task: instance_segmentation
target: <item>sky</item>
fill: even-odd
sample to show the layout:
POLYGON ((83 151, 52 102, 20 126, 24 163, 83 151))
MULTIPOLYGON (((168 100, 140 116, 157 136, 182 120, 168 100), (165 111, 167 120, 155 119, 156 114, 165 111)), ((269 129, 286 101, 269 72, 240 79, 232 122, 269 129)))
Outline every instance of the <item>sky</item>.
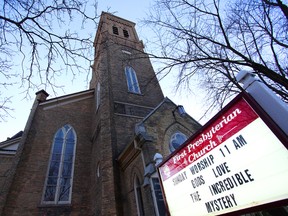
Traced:
MULTIPOLYGON (((136 23, 136 30, 140 39, 144 41, 146 47, 149 46, 148 40, 152 31, 149 31, 148 27, 142 25, 141 22, 149 10, 154 1, 155 0, 143 0, 139 1, 131 0, 98 0, 98 11, 99 15, 103 11, 108 11, 118 16, 136 23)), ((13 95, 12 102, 9 106, 14 110, 10 112, 11 116, 4 121, 0 122, 0 142, 5 140, 9 137, 11 137, 20 131, 24 129, 35 97, 32 93, 30 99, 24 98, 23 90, 17 86, 13 86, 8 89, 9 93, 13 95)), ((183 105, 187 113, 195 119, 199 120, 205 111, 203 103, 203 97, 199 97, 201 91, 195 86, 189 86, 192 88, 192 92, 183 90, 179 91, 174 90, 177 82, 175 75, 170 75, 159 81, 164 95, 171 99, 176 105, 183 105)), ((59 79, 61 84, 65 86, 64 91, 60 90, 57 92, 57 96, 83 91, 88 89, 87 76, 83 75, 76 75, 75 80, 63 74, 59 79)), ((203 124, 208 120, 209 116, 199 122, 203 124)), ((53 95, 47 98, 49 99, 55 97, 53 95)), ((152 63, 155 70, 155 64, 152 63)), ((96 28, 95 31, 94 36, 96 33, 96 28)))

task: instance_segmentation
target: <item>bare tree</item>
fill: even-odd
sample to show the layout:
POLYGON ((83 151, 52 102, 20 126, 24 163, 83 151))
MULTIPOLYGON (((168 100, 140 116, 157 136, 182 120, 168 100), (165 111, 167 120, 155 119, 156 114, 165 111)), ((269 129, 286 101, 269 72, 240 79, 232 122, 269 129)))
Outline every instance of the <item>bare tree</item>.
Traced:
POLYGON ((225 1, 215 0, 158 0, 145 23, 151 25, 158 36, 154 43, 160 47, 161 53, 152 53, 150 57, 160 59, 164 65, 159 72, 168 73, 172 71, 177 71, 179 79, 178 86, 184 84, 188 84, 192 77, 198 76, 203 80, 202 87, 207 89, 209 98, 212 99, 211 103, 211 107, 221 107, 235 92, 239 92, 241 88, 235 80, 235 75, 242 69, 251 70, 260 77, 266 85, 279 95, 283 100, 288 101, 288 82, 287 78, 288 74, 287 62, 288 34, 288 13, 287 6, 280 0, 250 0, 252 1, 238 0, 225 1))
POLYGON ((41 88, 45 89, 49 88, 53 90, 58 87, 54 80, 61 74, 70 73, 74 75, 79 72, 88 72, 93 55, 91 55, 93 41, 89 35, 84 36, 80 34, 86 23, 94 32, 97 22, 96 5, 88 5, 88 1, 78 0, 65 0, 61 1, 55 0, 3 0, 0 4, 0 97, 0 104, 6 104, 0 107, 0 116, 5 118, 5 113, 10 110, 7 106, 7 97, 3 91, 3 87, 15 84, 15 76, 17 83, 23 87, 27 94, 32 90, 41 88))

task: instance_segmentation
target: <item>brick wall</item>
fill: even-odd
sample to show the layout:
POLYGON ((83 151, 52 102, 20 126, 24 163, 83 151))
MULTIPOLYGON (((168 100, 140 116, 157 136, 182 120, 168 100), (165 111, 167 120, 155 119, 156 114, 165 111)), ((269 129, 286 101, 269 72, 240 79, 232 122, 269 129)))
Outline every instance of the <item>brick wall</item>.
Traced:
POLYGON ((89 188, 90 178, 90 166, 91 156, 90 152, 91 146, 91 107, 93 107, 93 99, 87 99, 63 105, 56 103, 44 105, 39 105, 34 118, 16 171, 16 175, 10 189, 3 215, 79 215, 90 214, 89 188), (76 158, 75 156, 74 174, 71 205, 58 207, 42 205, 41 202, 50 153, 55 133, 66 124, 70 124, 75 130, 77 135, 76 158))
POLYGON ((16 161, 15 160, 15 156, 13 155, 1 155, 0 158, 0 191, 1 197, 0 195, 1 210, 2 210, 6 201, 5 199, 5 195, 9 190, 10 182, 9 174, 10 176, 12 171, 13 173, 15 168, 13 165, 16 161))

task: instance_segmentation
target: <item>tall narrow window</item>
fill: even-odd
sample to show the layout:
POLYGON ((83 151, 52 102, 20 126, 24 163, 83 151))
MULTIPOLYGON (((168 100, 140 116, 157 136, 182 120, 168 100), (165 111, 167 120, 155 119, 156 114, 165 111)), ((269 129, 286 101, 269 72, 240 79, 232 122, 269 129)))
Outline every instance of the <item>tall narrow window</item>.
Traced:
POLYGON ((127 81, 128 89, 131 92, 140 94, 141 93, 140 90, 136 74, 133 68, 128 66, 126 66, 125 69, 125 73, 127 81))
POLYGON ((48 171, 47 175, 43 200, 44 203, 53 204, 63 204, 70 203, 71 201, 72 182, 74 166, 75 151, 76 143, 76 134, 73 128, 69 125, 65 125, 57 131, 54 137, 54 141, 52 147, 50 158, 48 171))
POLYGON ((152 188, 153 195, 154 205, 156 209, 156 215, 159 216, 165 216, 166 214, 165 205, 162 192, 161 189, 160 182, 158 177, 153 177, 152 175, 151 180, 151 182, 153 187, 152 188))
POLYGON ((97 87, 96 92, 96 110, 98 110, 100 103, 100 84, 98 81, 97 85, 96 89, 97 87))
POLYGON ((143 200, 141 190, 141 186, 139 180, 137 176, 135 176, 134 179, 134 189, 136 200, 137 208, 138 216, 142 216, 144 215, 143 200))

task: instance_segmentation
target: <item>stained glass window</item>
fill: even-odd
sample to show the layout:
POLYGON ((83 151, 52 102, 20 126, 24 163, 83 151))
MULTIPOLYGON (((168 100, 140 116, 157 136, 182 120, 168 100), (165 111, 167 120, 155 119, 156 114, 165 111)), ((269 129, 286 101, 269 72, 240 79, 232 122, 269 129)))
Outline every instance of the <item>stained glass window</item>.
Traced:
POLYGON ((181 145, 187 140, 187 138, 184 134, 180 132, 175 132, 177 133, 174 133, 171 137, 169 145, 169 148, 170 152, 176 151, 174 150, 176 149, 181 145))
POLYGON ((50 158, 48 171, 46 181, 43 202, 47 203, 55 204, 68 203, 71 201, 72 182, 73 174, 73 169, 75 152, 76 142, 76 134, 73 128, 69 125, 65 125, 57 131, 55 135, 50 158))

